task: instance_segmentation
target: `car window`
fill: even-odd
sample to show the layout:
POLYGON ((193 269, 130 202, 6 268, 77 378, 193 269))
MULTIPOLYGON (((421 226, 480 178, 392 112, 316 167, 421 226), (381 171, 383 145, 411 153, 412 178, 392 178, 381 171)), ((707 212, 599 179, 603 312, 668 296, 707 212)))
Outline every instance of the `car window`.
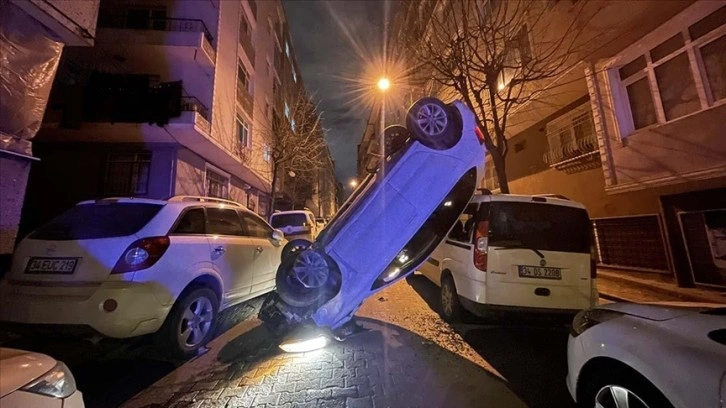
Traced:
POLYGON ((240 218, 235 210, 231 209, 207 208, 207 234, 220 235, 243 236, 247 235, 240 221, 240 218))
POLYGON ((247 230, 249 235, 253 237, 264 238, 270 238, 272 233, 272 228, 265 223, 261 220, 256 217, 246 213, 242 212, 240 214, 243 222, 247 230))
POLYGON ((201 208, 196 208, 185 211, 171 233, 174 234, 205 234, 205 225, 204 210, 201 208))
POLYGON ((572 207, 540 203, 514 202, 495 202, 491 204, 489 223, 489 246, 521 246, 535 248, 540 250, 582 253, 590 253, 591 235, 591 227, 589 217, 586 210, 572 207))
POLYGON ((475 222, 475 218, 478 208, 478 203, 471 203, 466 208, 452 228, 449 233, 448 238, 455 241, 471 243, 473 227, 475 222))
POLYGON ((306 215, 303 213, 280 213, 274 214, 271 218, 271 225, 275 228, 280 228, 288 226, 303 226, 307 225, 308 221, 306 215))
POLYGON ((127 236, 137 233, 143 227, 159 212, 163 205, 159 204, 139 203, 99 202, 74 206, 34 232, 29 237, 33 239, 64 240, 94 239, 127 236))

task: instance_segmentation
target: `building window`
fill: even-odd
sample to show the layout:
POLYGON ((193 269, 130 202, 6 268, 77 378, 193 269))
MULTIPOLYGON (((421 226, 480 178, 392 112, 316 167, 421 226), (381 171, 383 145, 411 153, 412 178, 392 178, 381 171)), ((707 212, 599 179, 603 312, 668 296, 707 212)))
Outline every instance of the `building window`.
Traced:
POLYGON ((163 31, 167 29, 167 23, 169 22, 166 17, 166 7, 130 7, 126 9, 126 28, 148 30, 159 30, 163 31))
POLYGON ((207 167, 206 171, 206 175, 205 179, 206 183, 206 195, 210 197, 215 197, 227 199, 229 198, 229 177, 217 172, 207 167))
POLYGON ((240 149, 244 149, 250 147, 250 136, 249 125, 244 119, 237 115, 237 138, 240 149))
POLYGON ((265 144, 263 148, 263 160, 266 162, 270 162, 271 158, 271 149, 269 145, 265 144))
POLYGON ((250 36, 251 32, 249 24, 245 15, 244 11, 241 10, 240 12, 238 41, 243 46, 251 41, 250 36))
MULTIPOLYGON (((624 124, 622 134, 627 135, 632 131, 655 124, 668 122, 692 113, 711 107, 715 103, 726 98, 726 36, 726 5, 709 15, 690 25, 682 19, 675 21, 672 26, 665 29, 672 34, 663 41, 619 67, 616 74, 620 82, 623 99, 627 99, 627 106, 632 124, 624 124)), ((640 49, 644 48, 644 44, 636 44, 640 49)))
POLYGON ((142 152, 138 153, 112 153, 108 155, 104 185, 104 193, 109 195, 126 196, 131 196, 146 195, 148 192, 151 158, 151 152, 142 152))
POLYGON ((249 93, 249 86, 250 82, 249 75, 246 70, 241 60, 238 59, 237 70, 237 88, 238 92, 242 92, 245 94, 249 93))

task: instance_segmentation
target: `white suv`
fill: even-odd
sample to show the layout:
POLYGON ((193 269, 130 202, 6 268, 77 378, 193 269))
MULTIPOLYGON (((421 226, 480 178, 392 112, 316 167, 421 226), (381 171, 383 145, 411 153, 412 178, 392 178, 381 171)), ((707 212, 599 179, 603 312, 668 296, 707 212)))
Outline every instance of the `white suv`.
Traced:
POLYGON ((450 321, 457 321, 465 310, 483 318, 502 311, 557 312, 573 313, 597 305, 596 272, 591 243, 591 226, 588 214, 583 205, 560 196, 546 195, 537 196, 480 194, 474 196, 445 239, 418 270, 441 288, 441 304, 443 317, 450 321))
POLYGON ((261 218, 236 202, 206 197, 177 196, 167 200, 115 198, 81 202, 23 239, 15 251, 10 272, 0 286, 0 320, 38 329, 38 325, 49 325, 54 329, 72 328, 109 337, 124 338, 153 333, 176 355, 189 355, 208 342, 213 334, 217 312, 227 307, 271 291, 275 285, 275 276, 284 242, 283 232, 274 229, 261 218))

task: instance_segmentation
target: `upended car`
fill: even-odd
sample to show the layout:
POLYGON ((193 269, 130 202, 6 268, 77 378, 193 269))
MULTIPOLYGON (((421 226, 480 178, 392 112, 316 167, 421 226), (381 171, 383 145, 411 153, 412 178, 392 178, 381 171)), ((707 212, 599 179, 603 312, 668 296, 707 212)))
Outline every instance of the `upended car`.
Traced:
POLYGON ((288 245, 295 247, 282 261, 276 273, 276 290, 263 303, 259 316, 272 332, 281 336, 300 325, 311 325, 330 330, 336 339, 343 340, 356 327, 352 317, 365 299, 415 271, 427 258, 454 224, 474 193, 483 175, 486 152, 481 131, 477 128, 473 113, 459 100, 446 104, 435 98, 427 97, 417 101, 408 109, 405 127, 397 125, 385 129, 381 138, 383 149, 379 163, 367 175, 312 244, 291 241, 288 245))

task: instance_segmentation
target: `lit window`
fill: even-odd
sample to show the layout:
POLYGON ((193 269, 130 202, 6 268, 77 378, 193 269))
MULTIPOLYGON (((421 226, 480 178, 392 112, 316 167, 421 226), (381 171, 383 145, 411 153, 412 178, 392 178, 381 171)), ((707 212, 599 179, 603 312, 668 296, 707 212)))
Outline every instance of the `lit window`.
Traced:
POLYGON ((264 145, 263 150, 263 160, 266 162, 270 162, 271 158, 271 150, 269 145, 264 145))

